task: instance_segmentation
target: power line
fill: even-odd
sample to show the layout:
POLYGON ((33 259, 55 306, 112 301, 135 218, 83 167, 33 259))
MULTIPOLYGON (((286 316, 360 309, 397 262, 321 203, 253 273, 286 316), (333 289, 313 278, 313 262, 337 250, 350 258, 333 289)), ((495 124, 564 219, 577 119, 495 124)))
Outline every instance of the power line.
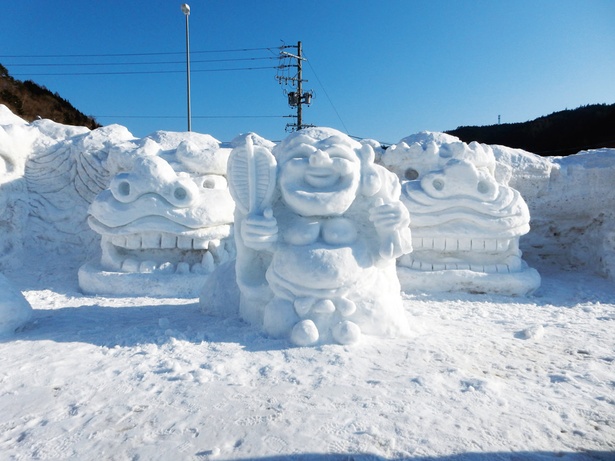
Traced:
MULTIPOLYGON (((50 63, 36 64, 32 63, 16 64, 8 64, 4 63, 4 67, 46 67, 95 66, 116 66, 139 65, 180 64, 185 64, 185 61, 149 61, 147 62, 122 62, 100 63, 50 63)), ((192 63, 202 63, 225 62, 258 61, 256 60, 275 60, 279 58, 268 56, 266 57, 236 58, 232 59, 222 59, 200 60, 191 60, 192 63)))
POLYGON ((315 71, 309 60, 307 60, 307 62, 315 76, 333 109, 345 130, 346 134, 349 134, 349 132, 337 109, 333 103, 327 92, 325 88, 315 71))
MULTIPOLYGON (((117 53, 95 54, 66 54, 44 55, 6 55, 0 54, 0 58, 51 58, 74 57, 110 57, 133 56, 146 56, 169 55, 181 55, 185 54, 185 50, 180 52, 161 52, 139 53, 117 53)), ((191 51, 191 54, 213 53, 236 52, 259 51, 270 51, 273 49, 277 49, 280 47, 274 47, 248 48, 237 49, 217 50, 213 50, 191 51)))
MULTIPOLYGON (((128 71, 106 72, 69 72, 47 73, 24 73, 10 74, 15 77, 44 76, 73 76, 96 75, 120 75, 143 74, 160 74, 185 73, 185 70, 161 70, 157 71, 128 71)), ((230 68, 206 69, 191 70, 192 73, 213 72, 238 71, 245 71, 269 69, 277 69, 277 66, 262 66, 260 67, 230 68)))
MULTIPOLYGON (((162 115, 92 115, 95 119, 102 118, 122 118, 145 119, 184 119, 186 116, 162 115)), ((192 118, 203 119, 227 119, 250 118, 286 118, 289 116, 283 115, 208 115, 194 116, 193 114, 192 118)))

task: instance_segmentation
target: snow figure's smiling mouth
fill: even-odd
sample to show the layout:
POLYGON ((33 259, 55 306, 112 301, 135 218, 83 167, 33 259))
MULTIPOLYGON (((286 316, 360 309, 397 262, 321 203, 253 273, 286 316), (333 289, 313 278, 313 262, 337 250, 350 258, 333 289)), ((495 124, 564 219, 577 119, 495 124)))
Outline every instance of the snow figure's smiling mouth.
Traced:
POLYGON ((307 184, 316 189, 328 189, 330 188, 340 181, 340 174, 336 171, 329 168, 310 168, 305 174, 304 179, 307 184))

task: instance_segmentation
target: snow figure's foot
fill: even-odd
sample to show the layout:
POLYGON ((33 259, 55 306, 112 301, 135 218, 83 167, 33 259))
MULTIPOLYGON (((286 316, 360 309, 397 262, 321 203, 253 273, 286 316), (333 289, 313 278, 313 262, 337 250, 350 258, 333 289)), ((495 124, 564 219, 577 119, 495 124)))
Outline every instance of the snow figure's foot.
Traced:
POLYGON ((267 334, 275 338, 281 338, 288 337, 292 330, 294 325, 300 320, 296 313, 292 303, 280 298, 274 298, 269 302, 265 308, 263 320, 263 326, 267 334))
POLYGON ((343 317, 347 317, 353 314, 356 310, 356 304, 352 300, 342 297, 335 300, 335 305, 337 310, 343 317))
POLYGON ((361 331, 358 325, 353 322, 347 320, 339 323, 332 328, 332 333, 334 340, 338 343, 343 345, 347 345, 355 343, 359 340, 361 335, 361 331))
POLYGON ((315 344, 319 338, 319 333, 317 328, 315 324, 312 320, 307 319, 299 322, 293 327, 290 339, 292 343, 298 346, 307 346, 315 344))

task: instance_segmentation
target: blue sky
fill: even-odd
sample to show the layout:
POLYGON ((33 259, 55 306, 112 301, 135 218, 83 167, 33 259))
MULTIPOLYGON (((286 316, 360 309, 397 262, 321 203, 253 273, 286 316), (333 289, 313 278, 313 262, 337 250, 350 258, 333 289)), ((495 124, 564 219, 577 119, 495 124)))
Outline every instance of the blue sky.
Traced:
MULTIPOLYGON (((253 131, 273 141, 285 138, 285 125, 294 121, 282 116, 294 114, 276 78, 280 46, 301 43, 308 62, 304 64, 304 89, 315 91, 312 105, 304 109, 304 123, 333 127, 354 136, 372 138, 390 144, 421 130, 444 131, 463 125, 488 125, 498 123, 522 122, 560 110, 596 103, 615 103, 615 0, 416 1, 410 0, 338 0, 297 2, 274 0, 192 0, 191 4, 190 29, 193 131, 210 134, 222 141, 229 141, 238 134, 253 131), (224 71, 219 69, 265 67, 265 69, 224 71)), ((101 124, 120 123, 140 138, 156 130, 186 131, 185 19, 179 1, 147 0, 103 1, 31 0, 24 2, 3 2, 0 9, 0 61, 16 79, 30 79, 60 94, 85 114, 95 115, 101 124), (96 75, 39 75, 89 73, 96 75), (160 61, 167 64, 135 64, 160 61)))

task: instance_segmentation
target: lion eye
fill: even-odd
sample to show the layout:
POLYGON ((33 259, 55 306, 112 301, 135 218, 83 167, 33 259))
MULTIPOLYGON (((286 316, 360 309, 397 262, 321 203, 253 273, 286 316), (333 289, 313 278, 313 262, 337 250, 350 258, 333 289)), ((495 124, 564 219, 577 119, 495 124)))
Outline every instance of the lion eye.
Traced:
POLYGON ((406 179, 411 180, 416 180, 419 176, 419 172, 416 170, 412 168, 407 168, 404 175, 406 179))

